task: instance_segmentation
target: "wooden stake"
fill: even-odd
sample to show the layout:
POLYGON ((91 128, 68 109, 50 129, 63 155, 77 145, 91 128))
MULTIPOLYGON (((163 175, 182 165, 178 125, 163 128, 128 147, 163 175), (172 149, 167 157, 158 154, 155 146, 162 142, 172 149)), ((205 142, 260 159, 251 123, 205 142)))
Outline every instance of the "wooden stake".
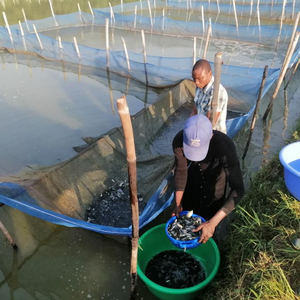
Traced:
POLYGON ((203 6, 201 6, 201 10, 202 22, 203 35, 204 37, 205 31, 205 27, 204 14, 204 10, 203 6))
POLYGON ((14 44, 11 31, 9 26, 5 12, 2 12, 6 27, 10 37, 11 44, 14 46, 14 44))
POLYGON ((163 9, 162 16, 162 32, 164 32, 164 28, 165 18, 165 9, 163 9))
POLYGON ((105 26, 106 42, 106 67, 109 68, 109 21, 110 20, 106 19, 105 26))
POLYGON ((27 28, 28 32, 30 31, 28 24, 28 23, 25 13, 24 9, 22 7, 22 11, 23 15, 27 28))
POLYGON ((76 37, 73 37, 74 43, 75 48, 78 56, 79 60, 81 60, 81 56, 79 50, 77 42, 76 37))
POLYGON ((143 51, 144 63, 145 73, 146 81, 146 85, 148 85, 148 81, 147 66, 146 50, 145 38, 144 31, 145 30, 141 30, 142 39, 143 47, 143 51))
POLYGON ((237 36, 238 34, 238 20, 236 10, 235 0, 232 0, 234 13, 236 26, 237 36))
POLYGON ((298 67, 300 62, 300 58, 299 56, 298 61, 295 66, 293 72, 291 73, 289 78, 284 88, 284 90, 286 90, 290 82, 298 67))
POLYGON ((113 20, 115 24, 115 19, 113 10, 110 1, 109 3, 110 11, 111 25, 113 25, 113 20))
POLYGON ((218 15, 220 12, 219 0, 217 0, 217 3, 218 15))
POLYGON ((125 41, 123 37, 121 37, 123 44, 124 49, 127 62, 127 65, 129 73, 130 73, 131 68, 130 67, 130 63, 128 54, 127 47, 125 41))
POLYGON ((18 22, 22 38, 24 49, 26 52, 27 50, 26 42, 24 37, 24 33, 20 20, 18 21, 20 22, 18 22))
POLYGON ((36 28, 34 24, 32 24, 33 26, 34 31, 40 46, 41 50, 43 50, 43 47, 39 36, 37 32, 36 28))
POLYGON ((56 20, 53 8, 52 4, 52 0, 49 0, 49 3, 51 11, 55 24, 56 28, 58 25, 58 24, 56 20))
POLYGON ((261 41, 261 28, 260 23, 261 25, 260 20, 260 13, 259 6, 257 6, 257 15, 258 25, 259 33, 260 43, 261 41))
POLYGON ((280 24, 280 28, 279 32, 278 39, 277 43, 279 43, 282 29, 283 24, 283 20, 285 16, 285 12, 286 0, 283 0, 282 15, 281 13, 280 24))
POLYGON ((206 57, 207 52, 209 43, 209 41, 211 34, 211 26, 210 23, 207 31, 206 40, 203 56, 203 59, 207 58, 206 57))
POLYGON ((266 65, 264 69, 263 75, 260 88, 258 97, 256 103, 255 109, 254 111, 250 129, 248 140, 246 145, 242 159, 243 159, 243 161, 246 156, 250 143, 254 129, 256 121, 258 115, 258 111, 261 99, 262 94, 264 87, 267 75, 268 70, 268 66, 266 65))
POLYGON ((197 52, 196 47, 196 37, 194 37, 193 42, 194 47, 193 48, 193 66, 196 62, 196 50, 197 52))
POLYGON ((214 65, 214 81, 213 96, 211 106, 212 104, 210 119, 214 130, 216 123, 216 111, 218 106, 219 98, 219 92, 221 76, 222 55, 222 52, 219 52, 215 54, 214 65))
POLYGON ((93 18, 93 23, 94 21, 94 13, 92 7, 90 3, 90 1, 88 1, 88 4, 93 18))
POLYGON ((135 9, 134 18, 134 30, 136 28, 136 24, 137 12, 137 5, 135 5, 135 9))
POLYGON ((279 78, 277 82, 277 85, 274 92, 272 96, 269 104, 267 108, 263 117, 263 120, 267 120, 266 119, 272 107, 277 95, 284 77, 285 75, 292 56, 293 54, 299 39, 300 33, 300 32, 296 32, 298 33, 296 34, 291 48, 289 53, 287 53, 287 59, 285 60, 285 64, 283 65, 282 66, 281 72, 279 78))
POLYGON ((147 3, 148 1, 148 5, 149 15, 151 27, 153 27, 152 13, 151 10, 150 1, 148 0, 147 3))
POLYGON ((83 23, 82 14, 81 7, 80 9, 80 5, 81 4, 77 3, 79 16, 81 21, 81 23, 83 23))
POLYGON ((137 275, 137 257, 138 251, 139 229, 139 211, 137 193, 137 180, 136 161, 136 157, 134 139, 133 131, 132 126, 131 119, 125 96, 122 96, 117 102, 118 111, 121 121, 124 133, 125 143, 126 147, 128 170, 128 179, 129 185, 130 197, 132 216, 132 235, 131 242, 132 246, 131 253, 131 266, 130 270, 131 276, 131 292, 130 299, 136 299, 137 275))
POLYGON ((0 228, 3 233, 10 243, 13 248, 15 249, 19 248, 17 246, 10 235, 8 231, 1 221, 0 222, 0 228))

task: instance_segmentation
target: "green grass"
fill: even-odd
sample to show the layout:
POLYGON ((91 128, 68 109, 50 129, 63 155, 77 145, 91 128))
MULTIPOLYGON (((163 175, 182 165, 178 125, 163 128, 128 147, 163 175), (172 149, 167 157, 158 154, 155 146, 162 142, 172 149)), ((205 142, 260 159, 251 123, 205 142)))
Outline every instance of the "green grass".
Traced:
MULTIPOLYGON (((284 300, 295 299, 300 299, 295 292, 300 286, 300 251, 293 248, 291 242, 293 238, 300 237, 300 202, 291 196, 284 185, 283 169, 277 155, 267 164, 261 168, 251 181, 249 189, 237 208, 234 220, 231 225, 230 237, 219 246, 222 254, 220 270, 213 283, 206 288, 199 299, 280 299, 284 300)), ((295 132, 287 143, 299 141, 300 123, 299 121, 295 132)))

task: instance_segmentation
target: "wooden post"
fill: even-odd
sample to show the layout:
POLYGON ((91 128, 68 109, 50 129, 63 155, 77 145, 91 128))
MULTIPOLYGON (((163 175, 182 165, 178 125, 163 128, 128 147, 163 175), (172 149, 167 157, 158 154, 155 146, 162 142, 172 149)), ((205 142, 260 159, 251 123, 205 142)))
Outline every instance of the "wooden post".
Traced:
POLYGON ((6 27, 10 37, 11 44, 14 46, 14 44, 11 31, 9 26, 5 12, 2 12, 6 27))
POLYGON ((282 65, 281 72, 279 78, 277 82, 277 85, 274 92, 272 96, 269 104, 267 108, 263 117, 263 121, 264 119, 265 121, 272 107, 279 90, 282 82, 285 75, 292 56, 293 54, 299 39, 300 33, 300 32, 296 32, 298 33, 296 34, 291 48, 289 53, 287 53, 287 58, 284 65, 282 65))
POLYGON ((56 28, 58 25, 58 24, 56 20, 53 8, 52 4, 52 0, 49 0, 50 9, 55 23, 56 28))
POLYGON ((20 20, 18 21, 20 22, 18 22, 22 38, 24 49, 26 52, 27 50, 26 42, 24 37, 24 33, 20 20))
POLYGON ((203 36, 204 37, 205 32, 205 28, 204 13, 204 9, 202 5, 201 7, 201 14, 202 22, 203 36))
POLYGON ((299 56, 298 61, 295 66, 293 72, 291 73, 289 78, 284 88, 284 90, 286 90, 291 80, 299 65, 300 61, 300 57, 299 56))
POLYGON ((124 49, 127 62, 127 65, 129 73, 130 73, 131 68, 130 67, 130 63, 128 54, 127 47, 125 41, 123 37, 121 37, 123 44, 124 49))
POLYGON ((136 28, 136 24, 137 12, 137 5, 135 5, 134 19, 134 30, 136 28))
POLYGON ((107 18, 105 24, 106 41, 106 67, 109 68, 109 21, 107 18))
POLYGON ((217 106, 218 106, 219 94, 220 83, 221 75, 222 56, 222 52, 219 52, 215 54, 214 65, 214 81, 213 96, 211 105, 212 105, 211 113, 210 118, 212 125, 213 129, 215 128, 216 122, 216 118, 215 118, 217 106))
POLYGON ((255 109, 254 111, 250 129, 248 140, 242 157, 243 161, 246 156, 250 143, 254 129, 257 117, 262 94, 264 87, 267 75, 268 70, 268 66, 266 65, 264 69, 263 75, 260 88, 258 97, 256 103, 255 109))
POLYGON ((139 211, 137 193, 137 180, 136 161, 136 157, 134 139, 133 131, 132 126, 131 119, 125 96, 123 96, 117 100, 118 113, 119 113, 124 133, 125 143, 126 147, 128 170, 128 177, 130 197, 132 216, 132 234, 131 243, 132 247, 131 252, 131 266, 130 270, 131 278, 131 291, 130 298, 131 300, 136 299, 137 273, 137 257, 138 251, 139 229, 139 211))
POLYGON ((36 29, 35 25, 33 23, 33 28, 38 41, 40 46, 41 50, 43 50, 43 47, 39 36, 36 29))
POLYGON ((149 0, 148 1, 147 0, 148 4, 149 15, 151 27, 153 27, 153 24, 152 15, 150 1, 149 0))
POLYGON ((207 31, 206 41, 203 55, 203 59, 207 58, 206 57, 207 52, 209 43, 209 41, 211 34, 211 26, 210 23, 207 31))
POLYGON ((75 49, 77 53, 79 60, 81 60, 81 56, 79 50, 77 42, 76 37, 73 37, 75 49))
POLYGON ((193 42, 193 47, 194 45, 193 50, 193 66, 196 62, 196 50, 197 52, 196 47, 196 37, 194 37, 193 42))
POLYGON ((30 31, 27 19, 25 13, 24 9, 22 7, 22 13, 27 27, 28 33, 30 31))
POLYGON ((143 45, 143 49, 144 65, 145 73, 146 81, 146 85, 148 85, 148 81, 147 66, 146 50, 145 38, 144 31, 145 30, 141 30, 142 40, 143 45))
POLYGON ((19 248, 17 246, 10 235, 8 231, 1 221, 0 222, 0 228, 3 233, 10 243, 13 248, 15 249, 19 248))

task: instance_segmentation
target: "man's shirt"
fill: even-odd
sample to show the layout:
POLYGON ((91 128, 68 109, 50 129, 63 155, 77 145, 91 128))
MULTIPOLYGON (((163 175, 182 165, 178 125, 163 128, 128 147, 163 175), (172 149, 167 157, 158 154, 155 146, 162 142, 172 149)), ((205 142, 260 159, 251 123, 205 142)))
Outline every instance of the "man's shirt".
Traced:
MULTIPOLYGON (((202 114, 207 115, 207 112, 211 110, 211 105, 213 96, 214 84, 214 77, 213 75, 210 81, 203 89, 196 87, 195 95, 194 100, 197 110, 198 114, 202 114)), ((221 113, 214 128, 213 129, 226 133, 226 121, 227 111, 228 95, 224 87, 220 83, 219 94, 218 105, 216 111, 221 113)))
POLYGON ((214 130, 213 135, 210 141, 209 149, 207 155, 203 161, 197 162, 191 162, 184 156, 183 147, 183 131, 180 131, 175 137, 173 141, 173 149, 175 156, 175 191, 184 191, 186 187, 188 179, 188 167, 189 163, 196 164, 200 167, 200 175, 197 179, 197 192, 196 199, 205 202, 207 206, 212 205, 214 201, 220 200, 221 209, 227 214, 231 212, 242 197, 244 193, 244 185, 239 162, 233 141, 225 134, 214 130), (228 182, 230 191, 226 198, 226 186, 228 182), (198 184, 202 188, 198 190, 198 184))

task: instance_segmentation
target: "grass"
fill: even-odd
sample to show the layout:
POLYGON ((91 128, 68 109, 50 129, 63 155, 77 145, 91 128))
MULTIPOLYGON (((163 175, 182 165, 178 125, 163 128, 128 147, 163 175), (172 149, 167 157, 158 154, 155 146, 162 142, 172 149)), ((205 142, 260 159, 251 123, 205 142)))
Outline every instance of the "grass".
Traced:
MULTIPOLYGON (((237 208, 234 220, 231 225, 229 238, 219 246, 222 254, 220 270, 214 281, 203 292, 199 299, 275 299, 287 300, 300 298, 296 291, 300 286, 300 251, 293 248, 291 242, 293 238, 300 237, 300 202, 291 196, 284 185, 283 169, 277 155, 267 164, 261 168, 251 180, 249 189, 237 208)), ((300 140, 300 123, 299 121, 295 132, 288 143, 300 140)))

